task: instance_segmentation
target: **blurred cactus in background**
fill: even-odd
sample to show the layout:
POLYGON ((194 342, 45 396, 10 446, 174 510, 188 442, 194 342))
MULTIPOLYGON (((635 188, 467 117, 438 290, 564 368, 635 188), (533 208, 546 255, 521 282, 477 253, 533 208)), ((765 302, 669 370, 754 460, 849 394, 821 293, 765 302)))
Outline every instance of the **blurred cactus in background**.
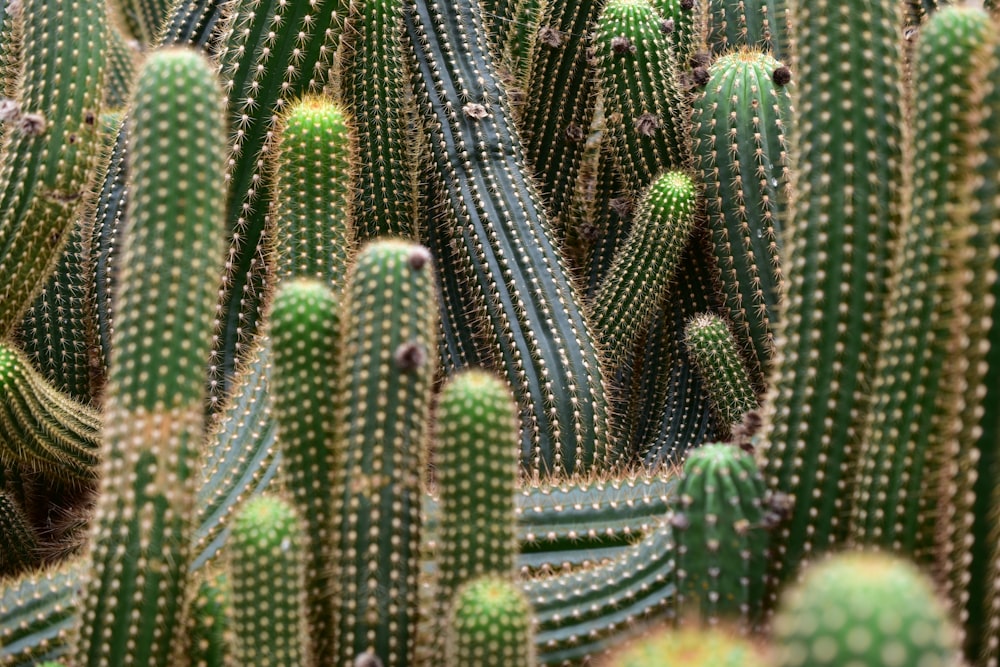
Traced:
POLYGON ((0 0, 0 665, 404 667, 711 665, 997 667, 1000 656, 1000 421, 1000 29, 997 6, 890 0, 0 0))

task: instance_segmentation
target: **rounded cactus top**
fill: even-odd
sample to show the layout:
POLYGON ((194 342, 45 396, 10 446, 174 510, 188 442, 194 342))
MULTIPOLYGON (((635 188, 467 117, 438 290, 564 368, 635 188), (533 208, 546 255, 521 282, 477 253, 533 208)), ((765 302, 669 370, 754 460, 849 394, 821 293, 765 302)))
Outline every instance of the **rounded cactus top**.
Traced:
POLYGON ((655 665, 666 667, 761 667, 772 664, 759 647, 721 628, 704 629, 691 627, 680 630, 663 630, 634 642, 624 650, 611 656, 601 667, 648 667, 655 665))

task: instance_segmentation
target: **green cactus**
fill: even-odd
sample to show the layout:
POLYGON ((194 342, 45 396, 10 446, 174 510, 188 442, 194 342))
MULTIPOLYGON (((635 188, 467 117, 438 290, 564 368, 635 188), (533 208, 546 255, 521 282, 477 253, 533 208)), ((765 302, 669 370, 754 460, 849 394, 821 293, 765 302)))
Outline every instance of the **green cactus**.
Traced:
POLYGON ((531 609, 523 594, 514 583, 500 576, 475 578, 456 591, 449 618, 444 663, 447 667, 533 667, 535 663, 531 609))
POLYGON ((616 256, 601 289, 596 296, 591 319, 610 356, 609 373, 621 368, 633 349, 638 335, 647 329, 667 298, 667 290, 690 239, 695 223, 696 189, 690 177, 683 172, 669 171, 657 177, 644 195, 630 234, 616 256))
POLYGON ((129 168, 132 180, 128 234, 125 239, 113 357, 111 361, 104 430, 107 452, 95 530, 76 654, 78 664, 172 665, 187 647, 179 627, 189 553, 187 526, 194 498, 195 464, 202 436, 205 395, 204 372, 209 359, 210 340, 192 343, 192 332, 211 330, 214 312, 216 266, 221 250, 224 196, 214 172, 224 163, 225 132, 221 91, 208 62, 194 51, 168 48, 148 57, 138 79, 134 96, 129 168))
POLYGON ((118 109, 126 106, 129 100, 129 96, 135 77, 144 56, 136 43, 127 39, 113 24, 109 27, 108 60, 107 72, 105 79, 104 104, 108 109, 118 109))
POLYGON ((162 26, 168 17, 168 10, 176 4, 176 0, 110 0, 108 3, 111 17, 121 28, 128 35, 144 47, 154 45, 162 26))
POLYGON ((912 221, 901 229, 877 370, 872 390, 871 419, 863 437, 857 476, 852 533, 858 544, 870 544, 909 555, 921 563, 932 563, 936 557, 935 539, 943 502, 962 502, 961 498, 939 496, 952 468, 968 457, 956 449, 957 419, 969 406, 962 396, 964 379, 951 365, 965 366, 965 357, 954 354, 968 334, 967 327, 954 328, 962 304, 982 301, 988 291, 988 266, 963 286, 963 277, 969 270, 965 245, 973 231, 965 203, 971 196, 968 174, 953 168, 966 151, 966 136, 976 130, 968 121, 970 77, 981 65, 979 49, 996 28, 983 10, 951 7, 935 12, 922 28, 914 63, 914 196, 912 221), (938 81, 956 82, 941 91, 938 81))
POLYGON ((15 575, 38 564, 40 553, 38 538, 33 527, 29 523, 21 506, 8 494, 0 491, 0 578, 15 575))
POLYGON ((713 314, 700 314, 690 319, 685 329, 684 342, 693 363, 706 388, 707 393, 713 405, 720 435, 728 436, 734 426, 740 423, 747 412, 758 408, 759 403, 749 376, 738 352, 735 341, 725 321, 713 314))
POLYGON ((613 141, 616 164, 630 192, 637 192, 649 186, 662 171, 686 167, 687 155, 683 112, 677 86, 675 56, 661 27, 662 17, 647 0, 609 0, 603 7, 597 24, 594 43, 597 61, 597 74, 604 101, 604 112, 613 141))
POLYGON ((434 346, 438 315, 430 254, 424 247, 397 239, 370 242, 359 254, 348 282, 343 324, 343 344, 339 354, 338 445, 343 451, 337 467, 333 515, 341 518, 334 535, 335 639, 337 665, 352 664, 357 656, 371 649, 384 665, 406 664, 413 658, 415 643, 413 628, 416 620, 421 486, 426 459, 430 397, 435 368, 434 346))
POLYGON ((408 73, 403 45, 403 4, 397 0, 364 0, 351 3, 338 52, 338 93, 356 131, 358 154, 365 157, 353 165, 352 212, 359 239, 367 240, 382 236, 395 236, 417 240, 422 221, 418 210, 421 172, 416 135, 413 131, 414 115, 413 99, 408 87, 408 73))
POLYGON ((946 614, 944 605, 935 595, 931 582, 909 562, 883 554, 848 552, 830 558, 807 569, 801 582, 785 594, 774 620, 775 663, 781 667, 815 667, 848 665, 920 665, 943 667, 957 664, 958 650, 957 632, 946 614))
POLYGON ((709 69, 709 79, 693 103, 694 149, 704 188, 712 239, 726 298, 726 306, 741 345, 748 347, 756 387, 768 373, 773 352, 773 325, 781 297, 783 280, 780 253, 782 219, 787 215, 790 163, 787 136, 791 115, 790 70, 768 54, 744 48, 715 59, 709 69))
POLYGON ((679 630, 665 629, 635 641, 609 657, 600 667, 649 667, 654 664, 663 667, 763 667, 770 664, 766 651, 734 633, 715 627, 706 628, 689 627, 679 630))
POLYGON ((229 577, 225 572, 212 573, 208 568, 199 573, 186 623, 186 630, 190 637, 190 657, 187 664, 193 667, 224 667, 229 651, 228 647, 232 640, 230 622, 232 599, 229 577))
POLYGON ((788 47, 788 35, 782 10, 783 4, 780 0, 710 0, 706 9, 707 21, 707 42, 712 52, 719 56, 746 47, 770 54, 773 58, 783 60, 788 47))
POLYGON ((23 353, 8 345, 0 343, 0 463, 43 472, 48 478, 81 485, 94 483, 98 476, 101 459, 101 418, 97 411, 61 393, 41 376, 32 366, 23 353))
POLYGON ((234 517, 231 535, 227 545, 229 581, 231 600, 229 621, 232 629, 231 664, 258 667, 309 667, 318 656, 312 656, 309 650, 306 616, 306 577, 302 526, 293 506, 280 498, 259 496, 248 501, 234 517))
POLYGON ((281 451, 284 485, 302 520, 306 532, 305 549, 308 636, 313 643, 315 656, 330 655, 332 651, 334 601, 327 592, 335 585, 331 579, 334 556, 331 537, 337 523, 336 515, 332 515, 338 470, 343 454, 337 438, 336 401, 340 377, 338 365, 330 362, 340 353, 341 341, 340 301, 324 283, 311 279, 284 281, 273 302, 270 317, 270 327, 274 356, 274 377, 271 395, 281 451))
POLYGON ((16 580, 3 579, 0 588, 0 663, 7 667, 26 667, 63 656, 66 652, 66 638, 76 619, 76 607, 75 596, 79 587, 83 567, 80 561, 42 568, 16 580))
POLYGON ((104 3, 99 0, 20 0, 23 51, 20 55, 16 94, 0 147, 0 337, 7 338, 41 289, 69 236, 69 231, 83 207, 96 168, 100 145, 98 123, 101 107, 107 42, 104 3))
POLYGON ((789 521, 774 533, 769 573, 775 586, 793 576, 802 562, 846 539, 848 511, 841 490, 849 480, 869 402, 869 392, 887 293, 886 279, 890 241, 900 228, 907 182, 904 177, 901 94, 903 75, 900 4, 894 0, 853 0, 837 3, 823 1, 789 3, 796 31, 797 131, 792 140, 799 150, 791 188, 797 195, 784 227, 785 277, 783 317, 775 333, 775 357, 765 409, 760 454, 762 472, 769 487, 795 501, 789 521))
POLYGON ((283 119, 275 165, 274 223, 276 230, 277 273, 279 281, 291 278, 311 278, 325 282, 333 289, 341 287, 353 252, 354 234, 351 202, 352 156, 357 149, 345 115, 339 106, 319 97, 311 96, 295 103, 283 119))
POLYGON ((762 608, 767 558, 765 487, 752 457, 735 446, 727 444, 706 444, 692 451, 685 464, 683 477, 677 491, 680 502, 671 518, 677 550, 677 601, 679 618, 694 614, 713 626, 721 619, 732 618, 748 629, 756 622, 762 608))
POLYGON ((666 23, 663 28, 674 51, 676 66, 679 72, 684 73, 692 68, 691 61, 703 46, 705 26, 704 18, 700 9, 693 0, 654 0, 653 5, 659 12, 666 23))

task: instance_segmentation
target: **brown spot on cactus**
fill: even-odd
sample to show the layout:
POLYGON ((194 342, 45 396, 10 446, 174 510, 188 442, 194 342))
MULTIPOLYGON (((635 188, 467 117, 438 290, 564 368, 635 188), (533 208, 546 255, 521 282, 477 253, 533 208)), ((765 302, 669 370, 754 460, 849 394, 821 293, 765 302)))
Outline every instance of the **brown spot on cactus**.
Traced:
POLYGON ((558 47, 563 43, 564 34, 557 30, 547 26, 540 29, 538 33, 538 39, 541 43, 553 48, 558 47))
POLYGON ((631 54, 636 53, 637 48, 627 36, 617 36, 611 39, 611 46, 614 53, 618 55, 631 54))
POLYGON ((427 359, 427 353, 421 344, 417 342, 408 342, 400 345, 396 350, 393 356, 397 367, 400 371, 406 373, 417 369, 424 365, 427 359))
POLYGON ((703 87, 708 83, 710 76, 707 68, 698 66, 694 68, 691 73, 693 84, 699 87, 703 87))
POLYGON ((568 141, 577 142, 584 140, 584 131, 578 124, 570 124, 565 131, 565 135, 568 141))
POLYGON ((39 136, 45 133, 47 124, 44 116, 39 113, 24 114, 20 118, 19 127, 24 134, 32 136, 39 136))
POLYGON ((788 67, 783 66, 775 69, 772 75, 772 79, 775 84, 779 86, 787 85, 791 80, 791 73, 788 67))
POLYGON ((704 51, 700 51, 693 54, 689 60, 689 66, 693 68, 702 67, 707 68, 711 61, 711 57, 709 53, 704 51))
POLYGON ((667 35, 673 33, 675 29, 675 21, 671 18, 669 19, 664 19, 660 24, 660 30, 662 34, 667 35))
POLYGON ((682 10, 689 11, 693 9, 695 4, 694 0, 681 0, 680 6, 682 10))
POLYGON ((422 246, 418 246, 411 251, 408 257, 408 264, 413 271, 421 271, 430 261, 431 257, 429 250, 422 246))
POLYGON ((487 110, 482 104, 476 103, 468 103, 463 108, 463 113, 469 117, 477 120, 485 118, 488 114, 487 110))
POLYGON ((653 136, 661 123, 659 117, 651 113, 645 113, 635 120, 635 126, 640 135, 648 137, 653 136))

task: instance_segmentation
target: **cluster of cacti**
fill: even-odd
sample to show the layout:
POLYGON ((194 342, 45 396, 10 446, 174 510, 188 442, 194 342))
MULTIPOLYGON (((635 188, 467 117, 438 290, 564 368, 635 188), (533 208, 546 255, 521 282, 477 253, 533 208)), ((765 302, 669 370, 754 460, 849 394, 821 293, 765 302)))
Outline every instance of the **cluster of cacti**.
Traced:
POLYGON ((1000 657, 1000 21, 997 8, 895 0, 0 0, 0 665, 447 667, 565 665, 997 666, 1000 657))

